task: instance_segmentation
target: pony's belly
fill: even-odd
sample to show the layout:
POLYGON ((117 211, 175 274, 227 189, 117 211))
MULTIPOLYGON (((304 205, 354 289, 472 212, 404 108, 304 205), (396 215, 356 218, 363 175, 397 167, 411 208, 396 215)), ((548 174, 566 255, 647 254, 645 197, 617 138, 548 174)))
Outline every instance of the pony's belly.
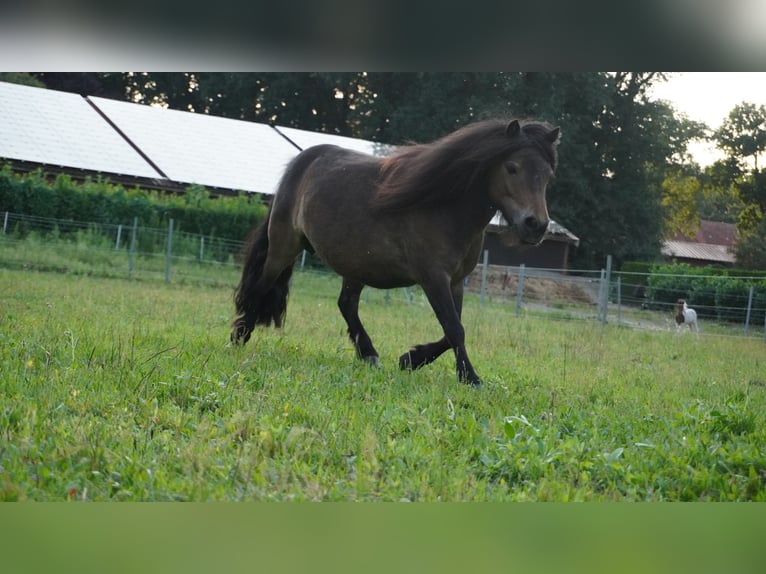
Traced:
POLYGON ((384 262, 377 263, 374 267, 367 264, 355 265, 348 261, 336 262, 322 258, 326 263, 341 276, 345 278, 354 280, 374 288, 383 289, 387 289, 411 286, 416 283, 410 274, 397 269, 393 266, 384 262))

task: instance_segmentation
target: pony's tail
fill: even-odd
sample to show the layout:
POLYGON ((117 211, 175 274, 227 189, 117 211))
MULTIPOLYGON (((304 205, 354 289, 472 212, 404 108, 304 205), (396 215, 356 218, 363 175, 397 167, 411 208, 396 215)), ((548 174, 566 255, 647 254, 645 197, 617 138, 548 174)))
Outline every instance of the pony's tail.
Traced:
POLYGON ((263 284, 263 272, 269 247, 268 231, 269 227, 269 215, 263 222, 253 231, 244 249, 244 265, 240 282, 235 292, 234 299, 236 310, 236 316, 232 324, 231 342, 242 344, 246 343, 256 325, 282 327, 285 318, 289 289, 289 284, 293 269, 292 264, 283 270, 272 284, 263 284))

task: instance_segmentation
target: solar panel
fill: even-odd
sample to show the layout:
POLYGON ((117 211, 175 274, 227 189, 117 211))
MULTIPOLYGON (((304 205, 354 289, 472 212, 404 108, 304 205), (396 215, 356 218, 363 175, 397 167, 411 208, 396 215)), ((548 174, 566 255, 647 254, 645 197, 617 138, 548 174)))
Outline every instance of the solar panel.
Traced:
POLYGON ((282 133, 303 149, 316 145, 325 144, 331 144, 368 154, 382 156, 388 155, 393 148, 392 147, 365 140, 332 134, 313 132, 287 127, 275 126, 275 129, 282 133))
POLYGON ((319 144, 330 143, 372 155, 386 155, 388 149, 373 142, 336 135, 310 132, 286 127, 273 128, 268 125, 94 97, 86 99, 76 94, 0 82, 0 157, 97 172, 155 179, 166 179, 174 182, 269 194, 274 193, 286 166, 300 151, 279 132, 303 149, 319 144))
POLYGON ((256 123, 93 97, 91 101, 100 109, 173 181, 269 194, 274 193, 285 167, 298 151, 268 125, 256 123))
POLYGON ((158 179, 160 175, 115 131, 92 108, 85 99, 76 94, 0 82, 0 158, 27 161, 56 166, 63 166, 100 172, 158 179))

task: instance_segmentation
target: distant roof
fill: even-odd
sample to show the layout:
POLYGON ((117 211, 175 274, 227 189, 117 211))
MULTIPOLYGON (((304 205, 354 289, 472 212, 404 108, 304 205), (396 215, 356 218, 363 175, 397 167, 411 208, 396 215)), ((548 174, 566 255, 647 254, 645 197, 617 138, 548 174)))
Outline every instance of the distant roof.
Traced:
POLYGON ((670 257, 725 263, 734 263, 735 257, 728 246, 682 241, 669 240, 664 242, 661 251, 663 255, 670 257))
POLYGON ((692 260, 731 264, 735 262, 735 257, 733 250, 739 236, 736 225, 727 223, 701 220, 699 230, 692 236, 686 236, 682 234, 676 234, 664 242, 661 251, 664 256, 692 260))
POLYGON ((693 236, 688 236, 681 234, 677 234, 669 238, 670 240, 717 245, 723 245, 729 247, 735 245, 739 236, 737 228, 735 224, 725 223, 706 220, 701 220, 699 228, 693 236))

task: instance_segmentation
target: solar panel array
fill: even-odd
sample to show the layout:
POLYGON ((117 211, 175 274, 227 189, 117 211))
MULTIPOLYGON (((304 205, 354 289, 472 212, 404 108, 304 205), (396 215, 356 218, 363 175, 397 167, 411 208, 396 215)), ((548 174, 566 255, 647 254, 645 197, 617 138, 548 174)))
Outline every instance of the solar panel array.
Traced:
POLYGON ((0 82, 0 158, 28 161, 56 166, 63 166, 106 173, 155 178, 160 176, 115 130, 96 113, 83 97, 73 94, 0 82))
POLYGON ((97 97, 84 98, 75 94, 0 82, 0 158, 74 168, 105 174, 116 174, 211 187, 269 194, 274 193, 285 166, 299 151, 281 133, 304 149, 322 143, 331 143, 366 153, 380 155, 385 151, 375 143, 341 136, 316 133, 284 127, 273 128, 268 125, 124 102, 97 97))
POLYGON ((172 180, 230 189, 273 193, 285 166, 299 152, 268 125, 129 103, 94 97, 92 101, 172 180))

